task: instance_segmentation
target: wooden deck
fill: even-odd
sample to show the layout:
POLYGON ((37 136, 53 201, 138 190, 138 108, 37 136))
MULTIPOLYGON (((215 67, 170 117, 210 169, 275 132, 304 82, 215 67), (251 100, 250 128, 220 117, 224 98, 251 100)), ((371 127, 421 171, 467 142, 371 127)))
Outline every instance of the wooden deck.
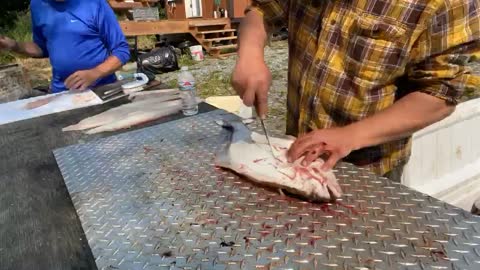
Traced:
MULTIPOLYGON (((121 27, 125 35, 128 37, 144 35, 169 34, 191 33, 197 27, 211 27, 218 26, 223 27, 227 26, 230 27, 230 19, 226 18, 221 18, 219 19, 203 19, 169 20, 164 20, 144 22, 126 21, 119 21, 121 27)), ((224 29, 220 29, 219 31, 224 29)))
POLYGON ((132 37, 146 35, 153 35, 184 34, 191 34, 206 51, 211 55, 219 57, 223 55, 230 55, 237 47, 237 39, 236 30, 231 28, 231 22, 229 18, 221 18, 217 19, 196 19, 174 20, 166 20, 142 22, 128 21, 119 21, 121 27, 124 33, 128 37, 132 37))

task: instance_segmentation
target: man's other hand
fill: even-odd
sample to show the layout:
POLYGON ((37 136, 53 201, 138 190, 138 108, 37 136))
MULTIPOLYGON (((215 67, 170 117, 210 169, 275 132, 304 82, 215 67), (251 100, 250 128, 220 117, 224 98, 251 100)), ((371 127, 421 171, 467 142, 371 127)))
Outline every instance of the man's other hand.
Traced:
POLYGON ((239 95, 247 107, 255 106, 258 115, 262 118, 266 116, 268 108, 268 93, 272 78, 271 79, 271 74, 263 59, 259 59, 252 56, 252 57, 246 60, 239 59, 234 69, 232 76, 232 85, 234 89, 239 95))
POLYGON ((340 160, 355 150, 353 139, 352 139, 355 135, 345 128, 330 128, 328 129, 319 129, 303 135, 299 136, 291 146, 287 153, 288 161, 293 162, 304 156, 303 164, 301 164, 306 166, 324 154, 329 155, 322 168, 323 170, 331 170, 338 162, 340 160))
POLYGON ((13 50, 15 47, 17 43, 16 41, 8 37, 0 35, 0 51, 3 50, 13 50))
POLYGON ((73 90, 81 90, 81 91, 85 90, 93 84, 96 80, 100 78, 100 72, 99 72, 94 69, 89 69, 91 70, 84 70, 78 71, 70 75, 65 81, 65 85, 68 89, 73 90))

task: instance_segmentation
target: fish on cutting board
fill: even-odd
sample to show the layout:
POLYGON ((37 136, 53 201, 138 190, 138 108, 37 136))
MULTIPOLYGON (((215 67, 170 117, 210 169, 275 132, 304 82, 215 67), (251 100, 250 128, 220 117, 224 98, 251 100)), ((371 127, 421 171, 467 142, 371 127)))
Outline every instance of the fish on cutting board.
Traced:
POLYGON ((241 175, 245 176, 250 180, 257 183, 279 189, 284 190, 313 202, 321 202, 334 200, 342 196, 342 191, 333 172, 320 170, 324 162, 320 159, 312 163, 308 166, 301 166, 301 159, 293 163, 287 162, 286 154, 289 148, 294 141, 294 138, 283 138, 269 137, 274 151, 274 156, 271 152, 266 140, 265 136, 251 131, 241 122, 234 121, 230 122, 221 120, 216 123, 231 131, 230 135, 230 139, 226 146, 217 154, 215 162, 216 166, 229 169, 241 175))

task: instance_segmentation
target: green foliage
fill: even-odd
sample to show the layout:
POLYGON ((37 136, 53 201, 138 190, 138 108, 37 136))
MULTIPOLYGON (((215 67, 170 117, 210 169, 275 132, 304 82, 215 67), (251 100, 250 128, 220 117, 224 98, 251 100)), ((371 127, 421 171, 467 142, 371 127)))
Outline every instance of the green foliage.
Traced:
POLYGON ((196 64, 196 61, 192 59, 193 58, 189 55, 183 54, 178 58, 178 62, 179 66, 192 66, 196 64))
POLYGON ((159 18, 160 20, 164 19, 168 19, 167 18, 166 8, 162 8, 160 7, 158 8, 159 12, 159 18))
POLYGON ((17 12, 23 12, 28 9, 30 1, 28 0, 12 0, 8 1, 2 1, 0 11, 0 32, 2 28, 3 29, 7 29, 13 25, 14 25, 15 21, 17 17, 17 12))
MULTIPOLYGON (((22 12, 17 13, 16 18, 14 22, 11 27, 10 27, 2 34, 8 37, 18 41, 31 41, 32 37, 31 28, 31 22, 30 11, 22 12)), ((15 62, 16 57, 20 57, 10 52, 0 52, 0 64, 15 62)))

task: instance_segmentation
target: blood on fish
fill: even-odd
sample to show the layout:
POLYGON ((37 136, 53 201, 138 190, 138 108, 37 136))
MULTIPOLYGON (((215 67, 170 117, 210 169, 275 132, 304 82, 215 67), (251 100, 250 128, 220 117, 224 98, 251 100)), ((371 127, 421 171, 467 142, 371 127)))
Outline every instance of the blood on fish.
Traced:
POLYGON ((264 158, 262 159, 257 159, 252 162, 257 163, 259 163, 257 162, 263 161, 266 159, 264 158))
POLYGON ((290 179, 290 180, 294 180, 296 177, 296 172, 295 175, 293 177, 283 172, 280 171, 278 172, 284 175, 290 179))

